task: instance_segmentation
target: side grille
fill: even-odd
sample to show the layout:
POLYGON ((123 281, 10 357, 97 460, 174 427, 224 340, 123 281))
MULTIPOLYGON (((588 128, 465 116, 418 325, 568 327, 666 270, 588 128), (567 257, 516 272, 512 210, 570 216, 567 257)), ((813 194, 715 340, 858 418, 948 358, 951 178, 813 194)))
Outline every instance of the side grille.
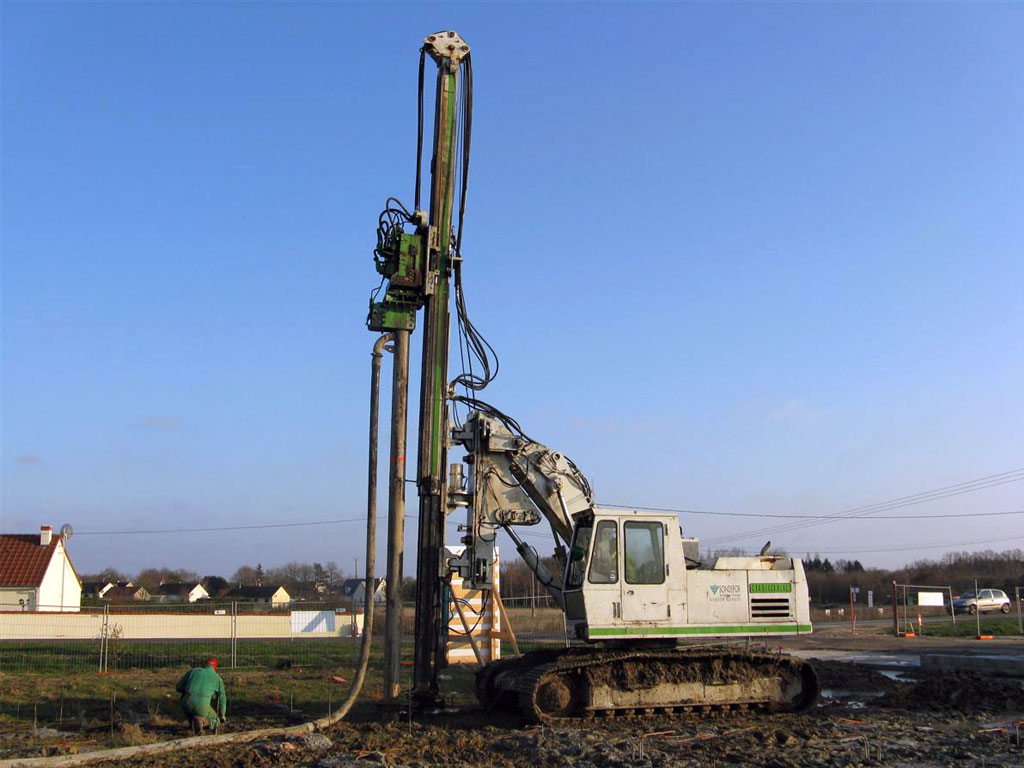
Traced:
POLYGON ((791 618, 790 598, 788 597, 751 597, 751 617, 755 619, 760 618, 791 618))

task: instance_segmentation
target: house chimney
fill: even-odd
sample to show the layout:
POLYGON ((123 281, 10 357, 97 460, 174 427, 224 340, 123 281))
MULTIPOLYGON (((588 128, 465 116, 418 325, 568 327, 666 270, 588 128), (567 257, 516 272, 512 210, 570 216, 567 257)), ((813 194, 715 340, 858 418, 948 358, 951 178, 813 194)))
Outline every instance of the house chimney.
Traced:
POLYGON ((40 545, 47 548, 50 544, 52 539, 52 526, 46 525, 42 525, 40 532, 40 545))

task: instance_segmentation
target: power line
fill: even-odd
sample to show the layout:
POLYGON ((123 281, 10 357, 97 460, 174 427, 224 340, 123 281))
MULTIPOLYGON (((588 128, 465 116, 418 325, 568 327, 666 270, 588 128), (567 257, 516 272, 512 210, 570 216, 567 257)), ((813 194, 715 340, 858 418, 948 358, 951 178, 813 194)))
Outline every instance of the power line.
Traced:
MULTIPOLYGON (((992 512, 918 515, 881 515, 875 513, 937 500, 1024 480, 1024 467, 957 484, 826 515, 802 515, 767 513, 719 512, 703 510, 691 510, 606 504, 610 508, 633 509, 680 514, 731 517, 755 517, 775 519, 791 519, 797 522, 708 539, 701 543, 709 546, 736 539, 757 536, 767 533, 785 532, 823 523, 844 520, 949 519, 971 517, 997 517, 1024 514, 1024 510, 992 512)), ((290 528, 340 524, 365 521, 365 516, 324 520, 266 524, 249 524, 167 529, 84 531, 75 532, 79 536, 98 535, 150 535, 290 528)), ((884 549, 880 550, 850 550, 859 552, 872 551, 908 551, 905 549, 884 549)), ((531 537, 546 537, 540 534, 524 534, 531 537)), ((416 515, 406 515, 406 519, 416 519, 416 515)), ((921 546, 907 549, 925 549, 930 547, 921 546)), ((382 514, 376 519, 386 519, 382 514)), ((936 546, 958 546, 953 544, 936 546)))
POLYGON ((761 528, 713 538, 709 542, 720 543, 770 534, 777 534, 836 520, 872 516, 876 519, 884 519, 874 513, 926 503, 1024 480, 1024 467, 919 493, 840 511, 817 519, 761 528))
MULTIPOLYGON (((792 549, 819 554, 864 554, 894 552, 901 552, 936 549, 954 548, 1024 540, 1024 535, 1015 537, 1002 537, 993 539, 937 544, 928 544, 905 547, 859 548, 837 549, 826 549, 810 546, 793 547, 792 549)), ((781 545, 778 549, 791 549, 781 545)), ((746 554, 748 550, 739 550, 746 554)))
MULTIPOLYGON (((97 531, 75 531, 74 536, 101 535, 134 535, 167 534, 206 532, 228 532, 242 530, 269 529, 299 527, 339 524, 353 522, 365 522, 367 517, 357 517, 326 520, 268 524, 257 524, 208 527, 165 529, 97 531)), ((385 519, 387 516, 380 515, 375 519, 385 519)))
MULTIPOLYGON (((926 550, 963 547, 1024 540, 1024 536, 1018 536, 974 541, 924 544, 904 547, 857 548, 833 549, 804 545, 789 547, 782 543, 772 550, 811 552, 828 555, 847 554, 864 554, 926 550)), ((520 536, 551 541, 552 537, 549 533, 519 533, 520 536)), ((729 551, 735 551, 744 556, 757 554, 751 550, 729 548, 729 551)), ((705 547, 706 542, 701 540, 701 546, 704 551, 714 552, 715 548, 705 547)))
POLYGON ((832 515, 807 515, 760 513, 721 512, 650 507, 638 507, 625 505, 605 504, 598 504, 599 507, 682 514, 733 517, 750 517, 807 520, 833 520, 848 519, 864 521, 914 519, 931 519, 975 517, 992 517, 1024 514, 1024 510, 992 512, 913 515, 881 515, 866 517, 837 518, 832 515))

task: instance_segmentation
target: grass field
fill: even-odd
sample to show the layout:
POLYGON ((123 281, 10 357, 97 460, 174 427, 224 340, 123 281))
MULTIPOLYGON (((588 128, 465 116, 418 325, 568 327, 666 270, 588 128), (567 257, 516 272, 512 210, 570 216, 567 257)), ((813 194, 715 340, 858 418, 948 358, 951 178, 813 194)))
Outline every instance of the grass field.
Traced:
MULTIPOLYGON (((228 696, 228 730, 237 731, 299 723, 325 715, 346 696, 359 654, 359 638, 306 639, 290 640, 239 640, 236 645, 236 667, 231 667, 231 640, 143 641, 111 639, 106 672, 99 673, 99 641, 21 641, 0 643, 0 759, 63 753, 160 741, 185 735, 187 730, 173 686, 186 670, 212 656, 218 657, 228 696)), ((523 651, 561 641, 563 629, 561 613, 555 609, 514 609, 509 615, 523 651)), ((372 647, 371 664, 353 717, 380 717, 375 704, 383 700, 382 637, 376 633, 372 647)), ((454 665, 441 672, 442 692, 455 706, 473 702, 474 665, 454 665)), ((411 690, 411 641, 403 647, 402 690, 411 690)))
MULTIPOLYGON (((218 658, 222 668, 284 668, 292 666, 330 667, 348 659, 359 646, 359 640, 351 638, 318 639, 242 640, 237 641, 235 659, 232 665, 230 640, 149 641, 111 641, 106 661, 106 670, 155 669, 197 663, 212 656, 218 658)), ((0 643, 0 672, 62 674, 100 671, 99 644, 95 641, 19 641, 0 643)))
MULTIPOLYGON (((949 617, 937 618, 930 621, 926 617, 922 634, 926 636, 953 637, 975 637, 978 633, 978 622, 975 616, 957 614, 955 626, 949 617)), ((996 614, 983 614, 980 619, 980 634, 998 636, 1009 636, 1021 634, 1017 616, 1013 614, 1008 615, 996 614)), ((915 621, 914 626, 916 632, 918 626, 915 621)))
MULTIPOLYGON (((100 674, 93 669, 68 673, 38 672, 0 673, 0 759, 156 742, 188 734, 173 686, 196 659, 191 659, 159 669, 122 669, 100 674)), ((220 669, 228 694, 228 731, 294 724, 324 716, 344 698, 354 675, 359 649, 359 641, 346 640, 316 641, 317 664, 241 669, 220 669)), ((365 713, 376 711, 373 705, 383 699, 382 643, 374 642, 367 678, 357 706, 365 713)), ((457 704, 467 704, 473 697, 473 667, 452 666, 443 672, 445 692, 457 704)), ((288 658, 289 643, 268 643, 259 656, 288 658)), ((32 663, 59 658, 60 649, 39 647, 32 663)), ((172 657, 179 651, 165 642, 165 651, 172 657)), ((403 657, 411 658, 411 645, 404 649, 403 657)), ((403 677, 409 677, 410 668, 403 665, 403 677)), ((404 679, 403 690, 409 690, 411 680, 404 679)))

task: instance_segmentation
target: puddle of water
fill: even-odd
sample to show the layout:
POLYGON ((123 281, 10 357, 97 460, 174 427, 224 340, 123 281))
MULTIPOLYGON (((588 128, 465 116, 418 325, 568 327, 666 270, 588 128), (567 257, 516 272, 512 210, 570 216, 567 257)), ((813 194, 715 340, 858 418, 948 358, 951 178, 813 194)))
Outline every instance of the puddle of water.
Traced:
POLYGON ((907 671, 885 670, 877 670, 883 675, 888 678, 898 682, 914 682, 915 678, 911 676, 913 672, 907 671))
POLYGON ((853 691, 835 688, 823 688, 820 695, 824 698, 835 699, 844 698, 877 698, 883 696, 885 692, 879 691, 853 691))

